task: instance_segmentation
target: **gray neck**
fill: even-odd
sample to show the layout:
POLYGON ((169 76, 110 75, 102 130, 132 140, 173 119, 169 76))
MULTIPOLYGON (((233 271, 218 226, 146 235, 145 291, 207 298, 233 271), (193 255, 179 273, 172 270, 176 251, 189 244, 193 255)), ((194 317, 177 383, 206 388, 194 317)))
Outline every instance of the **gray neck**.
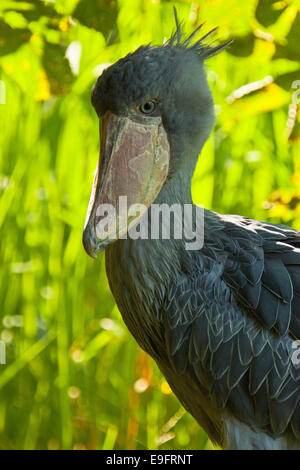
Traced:
MULTIPOLYGON (((172 239, 140 239, 134 240, 128 237, 127 239, 119 240, 110 247, 106 253, 107 271, 112 287, 116 281, 115 278, 120 277, 119 281, 131 288, 133 282, 140 287, 140 292, 144 292, 146 286, 148 290, 154 289, 157 295, 163 295, 165 286, 172 284, 184 266, 186 271, 190 270, 195 262, 194 252, 185 250, 184 240, 171 238, 172 239), (162 278, 160 282, 154 282, 158 277, 162 278), (156 288, 161 288, 161 293, 156 292, 156 288)), ((156 204, 168 204, 170 208, 174 204, 192 204, 191 187, 191 182, 197 159, 195 158, 191 163, 180 169, 171 177, 167 181, 154 202, 156 204)), ((149 223, 148 226, 150 236, 151 222, 151 208, 147 214, 149 223)))
POLYGON ((198 157, 191 160, 183 167, 179 169, 170 177, 166 181, 163 187, 153 203, 157 204, 165 203, 171 205, 175 203, 184 204, 192 204, 191 183, 198 157))
MULTIPOLYGON (((171 177, 168 178, 154 202, 155 205, 167 205, 171 212, 173 204, 181 206, 179 224, 182 228, 182 234, 183 238, 173 238, 174 220, 175 215, 170 212, 172 216, 165 218, 168 226, 170 222, 170 238, 166 239, 161 237, 162 231, 159 239, 151 238, 152 220, 152 208, 150 207, 148 211, 148 228, 149 238, 146 240, 131 240, 126 242, 131 245, 132 251, 140 250, 140 256, 143 257, 142 253, 144 250, 144 256, 156 257, 160 257, 164 265, 162 269, 166 270, 165 263, 166 259, 169 258, 169 266, 175 265, 177 261, 179 267, 179 262, 177 258, 182 256, 182 253, 186 251, 185 246, 186 241, 184 237, 183 223, 185 219, 185 208, 183 207, 185 204, 192 205, 191 220, 190 219, 191 227, 195 231, 195 224, 196 208, 192 201, 191 188, 191 183, 195 167, 197 162, 197 158, 189 160, 188 164, 181 168, 171 177)), ((186 257, 189 258, 194 254, 191 252, 186 252, 186 257)), ((161 218, 160 226, 162 229, 161 218)), ((154 219, 157 220, 154 215, 154 219)))

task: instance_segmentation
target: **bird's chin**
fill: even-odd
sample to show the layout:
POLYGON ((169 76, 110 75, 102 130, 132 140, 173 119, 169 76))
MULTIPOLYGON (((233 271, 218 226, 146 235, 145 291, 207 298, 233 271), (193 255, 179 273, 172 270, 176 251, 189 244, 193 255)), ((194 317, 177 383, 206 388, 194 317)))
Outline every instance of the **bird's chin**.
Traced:
POLYGON ((95 257, 117 239, 124 238, 132 226, 136 225, 158 195, 167 177, 169 167, 170 149, 167 135, 163 127, 160 117, 146 117, 135 114, 128 117, 120 116, 107 112, 100 120, 100 153, 93 184, 83 235, 84 248, 90 256, 95 257))

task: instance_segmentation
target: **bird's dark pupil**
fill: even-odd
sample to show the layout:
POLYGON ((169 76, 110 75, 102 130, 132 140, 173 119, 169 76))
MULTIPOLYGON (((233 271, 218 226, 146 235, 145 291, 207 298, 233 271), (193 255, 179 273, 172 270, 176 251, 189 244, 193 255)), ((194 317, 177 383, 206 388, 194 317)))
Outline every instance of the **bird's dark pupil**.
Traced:
POLYGON ((147 113, 149 113, 153 111, 155 106, 153 102, 151 101, 147 101, 149 102, 144 103, 141 107, 142 112, 147 113))

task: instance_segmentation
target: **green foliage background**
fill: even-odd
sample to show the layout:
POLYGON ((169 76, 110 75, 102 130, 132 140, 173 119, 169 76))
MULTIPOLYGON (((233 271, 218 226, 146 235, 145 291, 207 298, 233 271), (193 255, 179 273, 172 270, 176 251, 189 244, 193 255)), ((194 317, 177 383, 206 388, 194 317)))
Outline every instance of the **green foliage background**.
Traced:
POLYGON ((174 31, 173 4, 188 34, 205 19, 204 32, 220 24, 218 35, 222 40, 234 36, 235 41, 228 50, 207 62, 208 77, 216 102, 217 122, 214 132, 205 147, 194 177, 193 190, 195 201, 222 213, 237 213, 259 219, 292 224, 300 230, 300 120, 295 99, 300 77, 300 1, 241 0, 202 0, 174 2, 159 0, 101 0, 11 1, 1 0, 0 8, 0 89, 5 84, 6 104, 0 104, 0 214, 1 232, 0 257, 0 339, 6 343, 6 365, 0 365, 0 449, 195 449, 212 447, 204 433, 188 414, 184 413, 153 362, 139 349, 127 331, 115 306, 106 281, 103 254, 96 263, 86 255, 82 247, 81 236, 98 154, 98 121, 90 103, 91 88, 101 70, 140 45, 151 42, 159 44, 174 31), (80 52, 79 69, 75 64, 80 52))

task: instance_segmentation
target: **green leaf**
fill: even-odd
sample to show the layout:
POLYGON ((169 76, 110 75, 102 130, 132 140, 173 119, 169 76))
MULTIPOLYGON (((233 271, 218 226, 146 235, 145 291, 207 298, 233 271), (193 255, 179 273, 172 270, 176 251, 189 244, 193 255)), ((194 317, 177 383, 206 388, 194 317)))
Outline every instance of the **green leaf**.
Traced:
POLYGON ((276 45, 276 52, 273 59, 282 58, 286 58, 291 60, 300 61, 299 37, 300 25, 300 13, 298 12, 290 30, 286 38, 288 44, 284 45, 276 45))
POLYGON ((14 52, 23 44, 28 41, 31 35, 30 31, 27 29, 14 29, 8 25, 2 20, 0 18, 0 55, 4 55, 9 54, 14 52))
POLYGON ((255 40, 255 36, 251 33, 246 36, 233 37, 233 41, 230 46, 227 50, 231 55, 238 57, 246 57, 252 54, 254 48, 255 40))
MULTIPOLYGON (((16 11, 22 11, 23 16, 29 21, 38 21, 42 17, 52 18, 58 15, 54 8, 53 4, 41 2, 40 0, 31 0, 30 2, 21 2, 20 8, 14 7, 13 10, 16 11), (23 8, 28 3, 28 9, 23 8)), ((19 2, 14 2, 17 3, 19 2)))
POLYGON ((292 88, 292 83, 295 81, 300 79, 300 69, 298 69, 298 70, 280 75, 275 78, 277 79, 274 80, 276 84, 285 89, 290 91, 292 88))
POLYGON ((279 17, 286 8, 285 5, 283 9, 279 8, 281 3, 276 0, 259 0, 256 10, 255 15, 257 19, 263 26, 267 27, 271 25, 276 22, 279 17))
POLYGON ((74 80, 74 75, 72 74, 68 60, 65 57, 65 49, 62 45, 52 44, 45 42, 43 53, 42 63, 46 72, 50 85, 51 94, 58 95, 64 94, 68 92, 74 80))
POLYGON ((89 0, 81 0, 78 4, 72 16, 80 21, 80 23, 101 32, 106 38, 116 27, 117 13, 118 11, 116 2, 113 0, 95 0, 92 2, 89 0))

